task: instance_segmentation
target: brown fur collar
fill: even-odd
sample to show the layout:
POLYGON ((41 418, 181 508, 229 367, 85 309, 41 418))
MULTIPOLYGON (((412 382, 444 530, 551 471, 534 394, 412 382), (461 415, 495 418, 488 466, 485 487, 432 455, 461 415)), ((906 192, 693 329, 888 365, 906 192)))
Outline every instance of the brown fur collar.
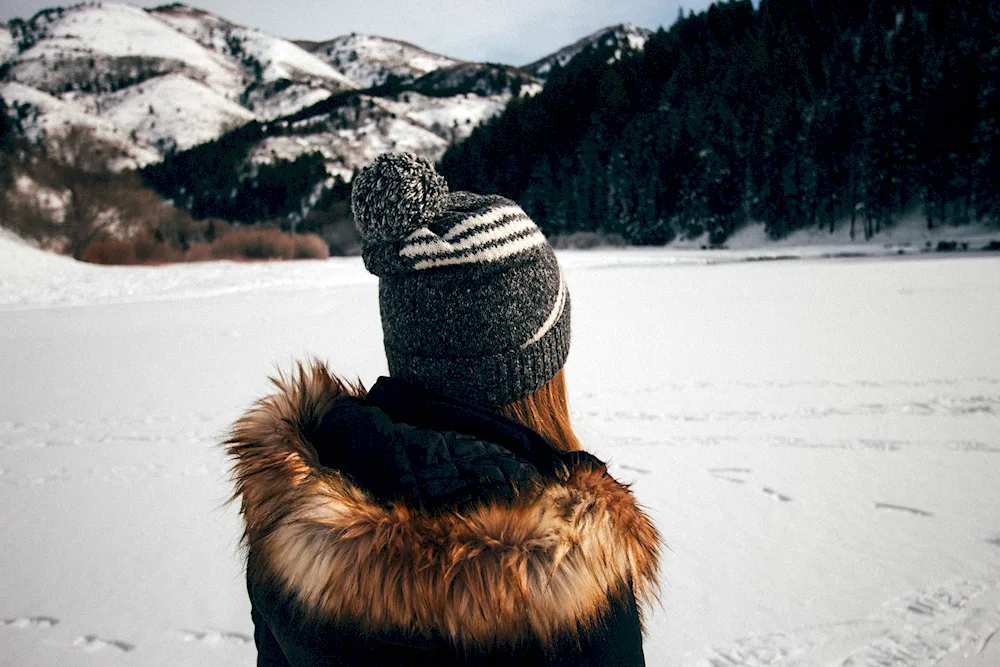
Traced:
POLYGON ((465 511, 428 514, 400 505, 381 505, 335 471, 318 465, 315 450, 304 435, 338 397, 358 393, 319 364, 273 380, 277 392, 258 401, 234 426, 226 446, 234 462, 235 494, 241 501, 248 546, 268 577, 318 619, 355 622, 371 630, 392 627, 444 634, 465 645, 512 641, 528 632, 547 642, 593 625, 608 608, 610 598, 632 588, 642 604, 655 597, 660 542, 658 533, 626 488, 601 470, 571 470, 563 481, 552 482, 510 504, 485 504, 465 511))

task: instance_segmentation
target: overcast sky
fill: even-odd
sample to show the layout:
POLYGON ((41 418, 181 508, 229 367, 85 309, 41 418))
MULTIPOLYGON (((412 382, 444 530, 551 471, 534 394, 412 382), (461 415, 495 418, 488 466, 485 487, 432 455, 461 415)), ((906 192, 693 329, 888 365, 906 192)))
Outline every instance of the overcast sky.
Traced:
MULTIPOLYGON (((676 19, 679 6, 700 11, 710 4, 709 0, 534 0, 359 0, 199 0, 186 3, 218 14, 235 23, 257 28, 274 35, 289 38, 323 40, 351 32, 374 34, 408 41, 429 50, 460 59, 500 62, 517 65, 526 64, 605 26, 627 22, 654 29, 660 26, 669 27, 676 19)), ((27 19, 40 9, 59 5, 49 0, 3 0, 0 10, 0 22, 16 17, 27 19)), ((134 3, 147 7, 164 4, 164 0, 134 3)))

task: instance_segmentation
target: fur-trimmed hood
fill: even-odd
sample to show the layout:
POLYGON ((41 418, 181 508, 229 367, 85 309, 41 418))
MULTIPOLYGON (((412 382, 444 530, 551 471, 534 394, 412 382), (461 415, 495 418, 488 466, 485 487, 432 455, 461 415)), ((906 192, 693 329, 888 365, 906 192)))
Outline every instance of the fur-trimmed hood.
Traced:
POLYGON ((459 508, 430 511, 376 498, 339 471, 323 466, 309 435, 338 399, 364 393, 333 376, 323 365, 315 364, 274 380, 276 392, 258 401, 234 426, 226 445, 233 460, 235 490, 245 522, 245 540, 262 577, 296 601, 306 615, 321 621, 346 622, 371 631, 392 628, 447 636, 460 645, 490 645, 514 641, 529 634, 546 643, 597 623, 614 597, 634 593, 641 604, 655 598, 660 538, 650 519, 640 510, 628 488, 615 481, 602 466, 575 465, 510 499, 459 508))

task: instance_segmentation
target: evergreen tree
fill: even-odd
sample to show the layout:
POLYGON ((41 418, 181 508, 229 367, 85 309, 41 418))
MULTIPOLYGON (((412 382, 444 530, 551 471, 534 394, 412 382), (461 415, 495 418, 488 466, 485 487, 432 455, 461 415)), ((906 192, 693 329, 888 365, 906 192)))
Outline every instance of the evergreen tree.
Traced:
POLYGON ((831 230, 844 219, 868 237, 907 214, 923 209, 930 224, 1000 218, 1000 12, 993 3, 933 0, 870 0, 864 3, 841 3, 834 0, 761 0, 759 9, 746 0, 717 3, 701 14, 681 15, 671 29, 654 32, 641 52, 615 60, 594 48, 554 71, 542 94, 519 101, 446 153, 440 166, 447 177, 466 189, 500 192, 523 203, 548 234, 586 230, 618 233, 635 244, 708 233, 710 243, 720 243, 746 220, 760 220, 775 238, 809 225, 831 230))

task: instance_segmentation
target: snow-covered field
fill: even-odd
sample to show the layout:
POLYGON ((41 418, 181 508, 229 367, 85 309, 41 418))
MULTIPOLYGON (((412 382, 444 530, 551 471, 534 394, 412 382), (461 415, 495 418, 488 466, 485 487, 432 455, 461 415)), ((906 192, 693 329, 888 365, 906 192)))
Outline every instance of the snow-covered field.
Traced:
MULTIPOLYGON (((650 666, 1000 666, 1000 256, 973 255, 741 262, 750 254, 660 250, 562 253, 573 297, 574 339, 568 370, 575 421, 583 439, 648 506, 671 548, 664 556, 662 606, 650 613, 646 658, 650 666)), ((253 664, 252 632, 238 551, 239 521, 228 498, 227 465, 216 445, 238 413, 267 388, 265 376, 295 359, 315 354, 343 373, 371 383, 384 370, 374 281, 356 259, 276 264, 210 264, 153 268, 100 268, 46 255, 0 235, 0 560, 0 666, 253 664)))

